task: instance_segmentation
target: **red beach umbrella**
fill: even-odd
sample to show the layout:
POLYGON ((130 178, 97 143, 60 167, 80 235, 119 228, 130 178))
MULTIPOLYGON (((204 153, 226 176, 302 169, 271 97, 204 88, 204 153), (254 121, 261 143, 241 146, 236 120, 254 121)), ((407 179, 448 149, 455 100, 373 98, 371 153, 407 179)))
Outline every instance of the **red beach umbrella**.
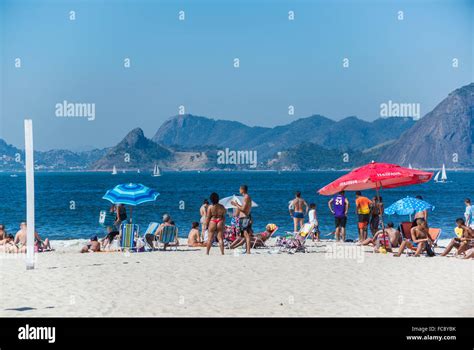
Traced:
POLYGON ((433 173, 402 167, 395 164, 371 162, 371 163, 355 169, 337 179, 329 184, 318 190, 318 193, 322 195, 333 195, 343 190, 348 191, 353 191, 371 189, 376 189, 377 191, 382 188, 393 188, 424 183, 429 181, 432 177, 433 173))

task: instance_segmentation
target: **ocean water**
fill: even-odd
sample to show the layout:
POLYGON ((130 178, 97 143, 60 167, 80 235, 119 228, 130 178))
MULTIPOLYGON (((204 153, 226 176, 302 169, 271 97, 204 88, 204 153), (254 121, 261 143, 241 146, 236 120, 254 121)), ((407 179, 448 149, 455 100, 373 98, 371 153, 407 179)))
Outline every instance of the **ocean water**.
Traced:
MULTIPOLYGON (((158 190, 160 194, 155 203, 145 203, 133 209, 134 222, 139 224, 142 233, 150 221, 160 221, 162 213, 170 213, 180 230, 180 236, 185 237, 193 221, 199 221, 199 208, 204 198, 208 198, 210 193, 214 191, 222 197, 238 194, 239 184, 248 184, 251 197, 260 206, 253 208, 254 226, 256 232, 263 231, 266 224, 272 222, 280 227, 279 233, 293 230, 293 224, 288 212, 288 201, 294 197, 294 192, 299 190, 308 203, 316 203, 322 235, 333 231, 333 218, 327 206, 329 197, 319 195, 315 191, 343 174, 339 172, 175 172, 164 173, 161 177, 152 177, 150 173, 140 173, 130 172, 113 176, 108 173, 77 173, 71 172, 35 174, 36 216, 36 227, 40 235, 54 240, 85 239, 94 234, 103 235, 105 231, 98 225, 99 211, 109 208, 110 203, 102 198, 106 191, 119 183, 138 182, 158 190)), ((469 197, 474 199, 473 172, 448 172, 449 182, 442 184, 432 182, 421 185, 382 190, 381 194, 386 207, 395 201, 408 195, 422 195, 425 200, 437 207, 429 216, 430 227, 442 227, 442 238, 452 238, 455 219, 464 215, 464 198, 469 197)), ((25 174, 20 174, 16 177, 11 177, 9 173, 0 173, 1 188, 0 195, 0 222, 6 225, 8 232, 16 233, 19 223, 26 218, 26 205, 25 174)), ((353 239, 357 236, 357 218, 355 214, 355 194, 349 191, 348 196, 351 206, 348 219, 347 236, 353 239)), ((406 221, 408 217, 386 216, 385 220, 395 222, 406 221)), ((362 193, 370 198, 374 195, 374 191, 366 191, 362 193)))

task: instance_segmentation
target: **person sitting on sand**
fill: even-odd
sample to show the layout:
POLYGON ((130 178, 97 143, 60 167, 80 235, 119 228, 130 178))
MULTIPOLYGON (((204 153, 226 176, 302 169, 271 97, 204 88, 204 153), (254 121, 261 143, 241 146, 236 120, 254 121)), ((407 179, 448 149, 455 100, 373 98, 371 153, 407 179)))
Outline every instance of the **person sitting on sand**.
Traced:
POLYGON ((224 244, 223 240, 225 223, 226 210, 224 206, 219 203, 219 195, 216 193, 212 193, 210 196, 211 205, 208 207, 208 211, 206 217, 206 225, 208 229, 208 239, 206 243, 206 254, 209 255, 210 250, 214 241, 214 237, 217 233, 217 237, 221 254, 224 255, 224 244))
POLYGON ((101 248, 101 245, 99 241, 98 242, 98 238, 95 234, 95 236, 91 237, 89 243, 82 248, 80 252, 82 253, 95 252, 100 252, 101 248))
MULTIPOLYGON (((23 253, 27 252, 26 251, 27 228, 27 222, 21 222, 20 226, 20 230, 16 233, 15 237, 14 242, 18 249, 18 252, 23 253)), ((37 232, 35 230, 34 234, 35 244, 39 251, 48 251, 52 249, 50 245, 48 237, 43 241, 37 232)))
POLYGON ((9 253, 16 253, 18 252, 18 248, 17 247, 14 243, 14 236, 11 234, 6 234, 4 239, 0 242, 0 252, 9 253))
MULTIPOLYGON (((273 233, 277 228, 278 227, 274 224, 266 224, 266 228, 264 232, 255 235, 251 237, 251 246, 254 247, 259 247, 261 246, 271 237, 273 233)), ((246 241, 245 241, 244 237, 239 236, 230 246, 230 249, 234 249, 245 244, 246 241)))
POLYGON ((474 248, 471 248, 466 251, 464 256, 463 259, 474 259, 474 248))
POLYGON ((145 235, 145 239, 149 246, 153 248, 154 248, 154 243, 156 239, 162 231, 164 226, 171 226, 171 217, 169 214, 165 213, 162 218, 162 222, 155 231, 154 233, 150 233, 145 235))
POLYGON ((192 222, 192 227, 188 235, 188 247, 204 247, 205 243, 200 240, 199 226, 199 222, 192 222))
POLYGON ((465 222, 463 218, 456 219, 457 228, 463 231, 460 237, 453 238, 448 245, 444 251, 440 256, 445 256, 454 248, 458 249, 455 255, 463 254, 467 250, 473 247, 474 239, 474 230, 469 227, 465 225, 465 222))
POLYGON ((411 229, 411 240, 406 240, 401 243, 398 253, 393 256, 400 257, 406 248, 412 249, 416 248, 415 256, 420 256, 423 251, 427 249, 427 244, 432 244, 431 239, 428 233, 428 228, 426 222, 423 218, 418 218, 416 221, 417 226, 416 226, 411 229))
MULTIPOLYGON (((391 247, 396 248, 394 247, 399 247, 400 243, 402 242, 402 238, 399 230, 398 230, 394 228, 394 223, 392 222, 388 222, 386 227, 385 228, 385 233, 389 238, 391 247)), ((380 240, 383 235, 384 230, 380 230, 375 233, 374 237, 370 238, 368 238, 359 244, 364 245, 374 245, 374 247, 377 243, 377 240, 380 240)))

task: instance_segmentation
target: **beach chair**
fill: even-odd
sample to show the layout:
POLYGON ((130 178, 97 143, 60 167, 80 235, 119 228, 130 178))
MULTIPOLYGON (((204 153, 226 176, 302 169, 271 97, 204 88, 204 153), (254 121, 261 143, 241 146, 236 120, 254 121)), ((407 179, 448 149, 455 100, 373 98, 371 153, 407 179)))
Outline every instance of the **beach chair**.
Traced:
MULTIPOLYGON (((283 238, 278 242, 277 241, 277 246, 280 246, 280 251, 285 252, 292 254, 297 252, 301 252, 305 253, 307 251, 305 244, 308 237, 310 237, 311 233, 314 229, 314 224, 306 223, 300 230, 299 232, 295 233, 291 236, 283 238)), ((286 233, 291 233, 290 231, 286 233)))
POLYGON ((123 251, 132 251, 137 250, 137 242, 139 230, 139 226, 136 224, 130 224, 124 223, 121 225, 120 232, 120 250, 123 251))
POLYGON ((156 243, 158 243, 158 249, 160 244, 162 244, 164 249, 170 244, 173 244, 172 246, 173 247, 177 250, 177 244, 172 243, 176 243, 177 239, 178 230, 176 226, 163 226, 162 230, 158 237, 156 239, 156 243))
POLYGON ((429 235, 432 241, 433 241, 432 248, 436 247, 437 245, 437 243, 442 231, 440 228, 429 228, 429 235))
POLYGON ((151 235, 153 236, 153 243, 155 239, 155 237, 154 235, 159 226, 159 223, 155 222, 150 222, 143 236, 143 240, 145 245, 145 248, 149 250, 153 250, 154 248, 154 247, 149 245, 148 241, 146 238, 151 235))
POLYGON ((265 246, 265 241, 267 241, 274 236, 274 235, 278 230, 278 226, 275 226, 275 228, 271 233, 269 237, 264 241, 260 238, 255 237, 254 244, 253 242, 252 249, 257 248, 267 248, 266 244, 265 246))

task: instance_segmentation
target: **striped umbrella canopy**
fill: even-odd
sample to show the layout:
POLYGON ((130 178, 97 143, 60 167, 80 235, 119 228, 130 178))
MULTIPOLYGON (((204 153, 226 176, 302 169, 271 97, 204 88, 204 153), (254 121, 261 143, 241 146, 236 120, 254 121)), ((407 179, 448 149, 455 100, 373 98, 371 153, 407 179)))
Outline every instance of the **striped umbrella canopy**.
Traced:
POLYGON ((409 215, 426 210, 433 210, 436 208, 428 202, 412 197, 408 196, 404 198, 397 201, 385 209, 385 213, 389 215, 397 214, 398 215, 409 215))
POLYGON ((132 206, 136 206, 143 203, 155 201, 159 194, 157 191, 146 186, 141 184, 127 183, 129 184, 121 184, 116 186, 112 189, 107 191, 105 195, 102 198, 107 200, 114 204, 123 204, 132 206))

